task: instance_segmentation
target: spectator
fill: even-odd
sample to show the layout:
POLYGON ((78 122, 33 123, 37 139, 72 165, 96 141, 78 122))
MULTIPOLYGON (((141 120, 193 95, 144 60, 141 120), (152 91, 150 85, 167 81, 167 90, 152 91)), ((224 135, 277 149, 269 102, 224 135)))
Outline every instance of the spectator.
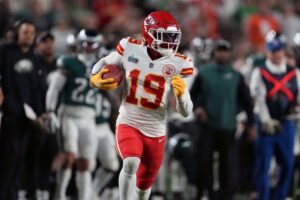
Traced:
POLYGON ((68 17, 63 15, 57 15, 56 17, 55 24, 51 30, 52 33, 55 38, 54 48, 56 49, 55 54, 56 52, 56 56, 67 53, 68 52, 67 45, 67 36, 74 33, 74 29, 70 26, 68 17))
MULTIPOLYGON (((28 193, 31 192, 32 199, 43 200, 50 200, 51 181, 50 183, 51 174, 51 170, 52 162, 57 152, 58 146, 57 148, 56 136, 52 134, 45 134, 45 131, 38 131, 31 135, 29 148, 27 160, 29 166, 27 170, 27 174, 31 174, 31 180, 27 183, 30 190, 28 193), (34 198, 35 194, 37 196, 34 198)), ((38 68, 37 72, 40 79, 39 91, 41 91, 40 102, 42 108, 42 112, 45 113, 45 108, 46 94, 48 87, 49 78, 49 74, 56 69, 56 58, 54 55, 54 39, 53 35, 49 32, 42 32, 37 38, 37 46, 36 51, 38 58, 38 68)))
POLYGON ((292 46, 292 49, 294 53, 295 57, 296 66, 299 68, 300 66, 300 32, 299 32, 295 34, 293 40, 294 42, 292 46))
POLYGON ((118 16, 121 11, 122 13, 122 11, 124 7, 124 2, 121 0, 94 0, 93 7, 94 11, 96 12, 98 16, 99 28, 102 29, 104 28, 112 22, 113 22, 114 18, 118 16))
POLYGON ((13 28, 7 28, 4 32, 4 36, 2 41, 0 38, 0 44, 7 43, 5 44, 9 43, 12 43, 14 41, 15 35, 13 28))
POLYGON ((284 8, 284 15, 282 21, 282 29, 287 38, 287 43, 290 45, 292 45, 294 36, 297 32, 300 32, 300 16, 297 16, 295 12, 294 5, 292 4, 286 4, 284 8))
POLYGON ((258 13, 249 16, 249 17, 246 23, 246 27, 245 27, 248 40, 252 46, 252 49, 256 52, 263 52, 264 50, 265 35, 271 30, 279 31, 280 29, 280 25, 278 21, 273 15, 270 9, 267 1, 259 1, 258 5, 259 9, 258 13))
POLYGON ((203 131, 202 136, 199 140, 199 167, 200 179, 198 184, 199 196, 206 190, 208 191, 209 198, 213 198, 213 156, 215 149, 219 154, 219 165, 220 199, 224 200, 231 199, 235 193, 237 168, 237 157, 235 136, 236 126, 236 117, 239 105, 246 111, 248 118, 248 125, 249 137, 255 137, 254 118, 249 90, 244 81, 242 75, 232 69, 231 59, 231 45, 228 41, 222 40, 217 40, 213 54, 215 63, 200 70, 198 75, 191 90, 191 94, 194 104, 194 112, 199 124, 201 124, 203 131))

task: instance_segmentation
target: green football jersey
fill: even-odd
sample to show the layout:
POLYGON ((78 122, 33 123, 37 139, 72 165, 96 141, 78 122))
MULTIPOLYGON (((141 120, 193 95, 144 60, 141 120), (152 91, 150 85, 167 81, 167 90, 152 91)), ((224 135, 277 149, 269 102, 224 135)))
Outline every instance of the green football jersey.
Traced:
POLYGON ((111 114, 111 105, 107 98, 100 94, 97 94, 96 114, 96 124, 101 124, 107 122, 108 122, 109 118, 111 114))
POLYGON ((82 62, 75 56, 65 56, 60 58, 58 62, 58 67, 59 67, 68 71, 67 80, 63 91, 62 92, 62 102, 66 105, 80 106, 84 106, 94 108, 97 101, 96 97, 97 89, 91 87, 89 83, 90 68, 82 62))

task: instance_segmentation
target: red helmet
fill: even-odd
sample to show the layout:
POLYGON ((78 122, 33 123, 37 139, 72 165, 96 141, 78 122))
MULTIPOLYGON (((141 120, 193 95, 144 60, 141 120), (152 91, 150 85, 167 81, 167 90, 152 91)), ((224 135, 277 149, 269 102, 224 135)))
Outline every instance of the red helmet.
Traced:
POLYGON ((142 25, 142 35, 144 40, 149 47, 157 51, 163 55, 171 55, 177 52, 180 43, 181 37, 181 31, 178 24, 176 20, 172 15, 167 12, 163 11, 156 11, 149 14, 144 21, 142 25))

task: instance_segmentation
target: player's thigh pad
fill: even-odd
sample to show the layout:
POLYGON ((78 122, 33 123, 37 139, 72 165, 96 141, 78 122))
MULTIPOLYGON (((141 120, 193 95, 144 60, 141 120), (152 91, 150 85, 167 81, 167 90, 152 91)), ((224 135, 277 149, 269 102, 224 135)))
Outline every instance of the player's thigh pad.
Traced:
POLYGON ((164 149, 166 140, 165 136, 156 138, 152 138, 144 136, 143 137, 143 147, 144 147, 140 165, 138 170, 137 173, 137 187, 142 190, 146 190, 150 188, 153 183, 154 182, 161 165, 163 160, 164 149))
POLYGON ((80 118, 82 119, 78 119, 77 123, 79 127, 78 146, 78 153, 80 158, 84 158, 90 160, 94 160, 96 155, 97 139, 95 129, 96 131, 96 127, 94 118, 80 118))
POLYGON ((79 132, 78 127, 76 124, 76 119, 68 116, 62 116, 62 129, 63 143, 63 147, 65 152, 74 153, 76 156, 78 153, 78 146, 77 144, 78 140, 78 136, 79 132))
POLYGON ((96 130, 98 137, 100 135, 98 138, 98 152, 97 150, 98 157, 101 162, 101 164, 105 169, 109 170, 114 171, 118 170, 119 166, 119 163, 115 149, 115 142, 114 135, 108 123, 104 123, 96 126, 96 130), (101 135, 99 133, 100 131, 101 135))
POLYGON ((143 145, 142 141, 141 134, 136 128, 123 124, 119 124, 116 129, 116 148, 119 154, 122 158, 123 159, 127 157, 136 157, 140 158, 142 154, 143 150, 143 145))

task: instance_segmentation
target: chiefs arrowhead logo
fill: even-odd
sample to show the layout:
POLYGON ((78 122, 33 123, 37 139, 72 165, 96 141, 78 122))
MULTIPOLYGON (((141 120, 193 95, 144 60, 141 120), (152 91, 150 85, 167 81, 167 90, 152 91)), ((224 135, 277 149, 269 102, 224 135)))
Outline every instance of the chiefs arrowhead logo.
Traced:
POLYGON ((169 77, 170 77, 174 76, 175 72, 175 67, 173 65, 169 64, 168 64, 164 66, 163 65, 162 71, 164 76, 169 77))
POLYGON ((149 25, 153 25, 155 22, 153 18, 151 17, 153 16, 149 16, 144 20, 144 24, 145 26, 149 25))

